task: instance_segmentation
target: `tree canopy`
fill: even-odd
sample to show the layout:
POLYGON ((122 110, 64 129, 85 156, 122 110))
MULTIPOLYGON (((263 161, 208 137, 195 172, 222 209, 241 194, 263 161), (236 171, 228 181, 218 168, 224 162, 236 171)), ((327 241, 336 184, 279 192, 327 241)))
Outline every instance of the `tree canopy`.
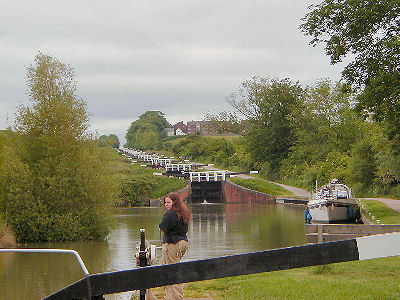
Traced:
POLYGON ((99 148, 100 147, 106 147, 119 148, 120 146, 120 142, 118 136, 114 134, 109 134, 108 136, 106 135, 101 135, 98 139, 99 148))
POLYGON ((304 92, 298 83, 294 83, 287 79, 273 79, 254 77, 250 80, 244 81, 241 86, 238 93, 231 94, 229 101, 234 108, 249 120, 250 125, 245 134, 246 146, 254 162, 254 167, 258 167, 262 165, 269 170, 270 175, 273 177, 274 171, 278 172, 281 161, 288 155, 288 151, 295 141, 294 136, 292 117, 293 112, 297 106, 301 103, 304 92))
MULTIPOLYGON (((248 170, 257 169, 263 177, 311 189, 317 178, 321 184, 336 178, 352 186, 355 195, 366 194, 398 194, 399 174, 398 158, 388 136, 384 134, 385 125, 372 119, 365 120, 354 107, 354 93, 346 84, 338 82, 333 83, 328 79, 321 79, 313 85, 304 87, 288 79, 273 79, 254 77, 243 82, 238 91, 229 97, 229 101, 237 113, 241 113, 245 117, 246 129, 242 137, 218 142, 194 136, 183 138, 172 149, 175 155, 186 155, 193 159, 217 163, 221 166, 248 170)), ((220 113, 222 117, 228 113, 220 113)))
POLYGON ((104 238, 109 233, 111 222, 110 206, 114 201, 117 187, 110 171, 111 158, 108 149, 99 149, 96 141, 87 130, 89 126, 88 115, 85 102, 76 96, 76 84, 72 68, 47 55, 41 53, 36 56, 34 63, 27 68, 27 82, 32 105, 19 107, 14 127, 8 130, 4 136, 1 146, 1 209, 5 220, 15 231, 19 241, 48 241, 104 238))
POLYGON ((400 6, 398 0, 373 1, 367 0, 325 0, 319 4, 310 6, 311 11, 303 19, 304 23, 300 27, 304 34, 312 37, 310 44, 314 46, 321 43, 325 44, 326 54, 330 56, 332 65, 340 62, 346 57, 350 57, 351 61, 342 72, 343 78, 359 92, 357 99, 357 107, 359 111, 367 114, 371 113, 377 121, 386 121, 389 125, 389 130, 392 135, 398 133, 399 128, 400 102, 399 78, 400 60, 399 44, 400 28, 400 6))
POLYGON ((160 140, 161 139, 166 137, 165 128, 172 127, 169 123, 165 118, 163 113, 160 111, 147 111, 140 116, 138 120, 132 122, 126 134, 126 138, 127 142, 125 146, 144 150, 149 149, 155 149, 160 140))

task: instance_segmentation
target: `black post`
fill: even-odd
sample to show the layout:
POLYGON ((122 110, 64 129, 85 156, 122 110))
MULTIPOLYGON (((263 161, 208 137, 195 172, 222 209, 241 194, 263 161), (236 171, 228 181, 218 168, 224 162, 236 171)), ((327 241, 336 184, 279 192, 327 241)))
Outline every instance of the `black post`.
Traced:
MULTIPOLYGON (((139 267, 145 267, 146 265, 146 261, 145 242, 145 229, 140 229, 140 239, 139 258, 139 267)), ((140 292, 140 300, 145 300, 146 289, 141 289, 140 292)))

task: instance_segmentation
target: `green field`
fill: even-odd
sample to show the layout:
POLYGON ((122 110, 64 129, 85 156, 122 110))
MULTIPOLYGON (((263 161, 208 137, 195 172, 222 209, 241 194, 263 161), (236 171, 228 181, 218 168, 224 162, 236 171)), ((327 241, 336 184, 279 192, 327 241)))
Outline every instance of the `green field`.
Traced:
MULTIPOLYGON (((301 299, 308 300, 333 299, 379 299, 396 300, 400 298, 399 277, 399 257, 390 257, 363 261, 357 261, 340 263, 322 266, 317 266, 249 275, 218 279, 185 284, 184 297, 210 297, 217 299, 243 300, 248 299, 301 299)), ((163 297, 163 288, 152 289, 158 299, 163 297)))

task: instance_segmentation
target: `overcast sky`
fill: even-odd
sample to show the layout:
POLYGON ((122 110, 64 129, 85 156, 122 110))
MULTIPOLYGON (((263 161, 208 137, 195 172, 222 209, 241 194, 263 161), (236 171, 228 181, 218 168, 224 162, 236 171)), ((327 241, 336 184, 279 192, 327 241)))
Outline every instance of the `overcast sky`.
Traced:
POLYGON ((230 108, 226 101, 227 95, 238 90, 241 82, 254 76, 288 78, 306 85, 312 85, 319 79, 328 77, 335 81, 340 79, 340 72, 343 66, 331 66, 322 47, 314 48, 308 45, 310 37, 304 37, 298 28, 310 5, 322 1, 296 0, 220 1, 216 0, 145 1, 53 0, 30 1, 9 0, 0 0, 0 129, 13 122, 18 104, 29 104, 26 82, 26 67, 31 64, 39 51, 51 55, 74 69, 78 87, 78 96, 86 101, 91 115, 92 131, 102 134, 116 133, 122 141, 131 123, 147 110, 159 110, 164 112, 169 123, 202 119, 206 113, 216 113, 230 108))

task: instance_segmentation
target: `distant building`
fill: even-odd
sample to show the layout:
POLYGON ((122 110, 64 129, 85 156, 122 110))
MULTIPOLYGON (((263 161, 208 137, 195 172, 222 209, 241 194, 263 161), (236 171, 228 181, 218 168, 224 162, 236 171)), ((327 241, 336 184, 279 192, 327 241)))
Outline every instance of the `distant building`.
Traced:
POLYGON ((184 124, 183 121, 177 123, 173 125, 173 127, 165 129, 167 136, 179 136, 189 134, 193 134, 198 133, 202 135, 210 135, 217 134, 215 126, 209 121, 192 121, 187 121, 187 125, 184 124))
POLYGON ((183 122, 182 120, 181 122, 179 122, 174 125, 173 126, 174 131, 174 135, 186 135, 187 133, 187 127, 183 122))
POLYGON ((165 128, 165 129, 167 136, 174 136, 174 128, 173 127, 171 128, 165 128))
POLYGON ((187 132, 188 134, 192 134, 198 132, 202 135, 209 135, 214 133, 215 131, 214 126, 212 126, 211 122, 207 121, 193 121, 193 120, 187 122, 187 132))

